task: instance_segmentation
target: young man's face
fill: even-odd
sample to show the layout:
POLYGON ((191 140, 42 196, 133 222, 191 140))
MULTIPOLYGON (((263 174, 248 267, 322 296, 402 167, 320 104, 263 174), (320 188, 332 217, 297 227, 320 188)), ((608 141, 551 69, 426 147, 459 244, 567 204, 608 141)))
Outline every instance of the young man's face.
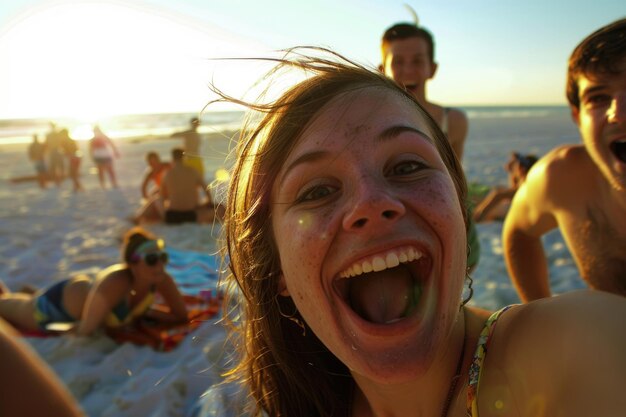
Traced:
POLYGON ((428 44, 424 39, 415 37, 405 39, 392 41, 388 46, 386 56, 383 64, 383 72, 389 77, 393 79, 412 93, 423 88, 427 80, 434 76, 437 66, 430 58, 430 53, 428 44))
POLYGON ((578 79, 580 105, 580 109, 572 108, 572 115, 579 128, 585 146, 594 162, 611 185, 619 190, 626 191, 626 59, 623 59, 616 74, 581 74, 578 79))

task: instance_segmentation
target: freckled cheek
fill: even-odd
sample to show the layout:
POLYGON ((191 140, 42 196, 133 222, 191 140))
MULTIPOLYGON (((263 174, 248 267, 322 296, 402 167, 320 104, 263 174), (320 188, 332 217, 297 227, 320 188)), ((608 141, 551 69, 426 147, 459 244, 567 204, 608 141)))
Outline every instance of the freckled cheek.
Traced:
POLYGON ((460 204, 456 195, 456 191, 453 186, 436 182, 431 184, 426 185, 418 190, 415 195, 416 204, 420 205, 426 209, 429 215, 432 226, 438 229, 443 227, 448 228, 453 227, 459 223, 463 225, 463 217, 460 204))
POLYGON ((277 239, 283 273, 290 276, 285 278, 293 283, 298 281, 299 285, 304 285, 301 280, 308 280, 319 282, 319 276, 322 266, 323 258, 326 254, 331 237, 329 221, 332 215, 328 214, 305 212, 283 219, 281 228, 275 231, 280 234, 277 239))

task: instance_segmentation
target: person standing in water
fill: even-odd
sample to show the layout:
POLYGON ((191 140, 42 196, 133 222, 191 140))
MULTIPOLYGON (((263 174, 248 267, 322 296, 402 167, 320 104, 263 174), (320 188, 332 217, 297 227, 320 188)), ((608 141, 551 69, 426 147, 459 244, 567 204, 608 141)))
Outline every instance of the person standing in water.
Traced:
POLYGON ((96 125, 93 131, 94 135, 89 143, 90 156, 96 165, 97 168, 99 181, 102 188, 105 188, 105 174, 107 174, 111 185, 116 188, 118 187, 115 170, 113 162, 113 158, 119 158, 120 154, 114 142, 96 125))
POLYGON ((201 137, 198 131, 198 127, 200 126, 200 120, 197 116, 190 119, 190 128, 187 130, 175 133, 170 136, 173 138, 179 138, 183 139, 184 161, 185 165, 189 166, 197 171, 201 178, 204 180, 204 173, 203 160, 200 154, 201 142, 201 137))
POLYGON ((48 173, 45 159, 46 151, 46 147, 43 143, 39 142, 37 134, 33 134, 33 139, 31 143, 28 148, 28 155, 34 166, 36 173, 37 180, 40 188, 45 189, 48 173))

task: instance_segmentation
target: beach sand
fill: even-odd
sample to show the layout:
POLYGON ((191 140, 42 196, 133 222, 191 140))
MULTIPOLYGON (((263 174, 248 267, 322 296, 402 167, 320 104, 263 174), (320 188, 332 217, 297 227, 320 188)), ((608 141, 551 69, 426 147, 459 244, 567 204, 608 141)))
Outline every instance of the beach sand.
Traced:
MULTIPOLYGON (((0 184, 0 277, 14 291, 27 284, 39 287, 78 273, 94 274, 99 268, 118 262, 120 237, 131 225, 128 219, 139 206, 140 185, 145 167, 144 154, 154 149, 166 160, 170 160, 169 151, 180 142, 172 139, 144 138, 140 140, 117 141, 122 157, 115 162, 120 188, 101 190, 91 161, 84 157, 81 169, 84 192, 74 193, 68 180, 58 189, 53 185, 41 191, 34 182, 11 184, 8 178, 33 174, 34 170, 26 157, 25 145, 0 145, 0 165, 4 167, 0 184)), ((104 336, 88 338, 60 337, 26 339, 68 386, 89 416, 186 416, 194 408, 207 388, 218 381, 225 366, 229 349, 225 348, 225 331, 216 319, 203 325, 172 352, 162 353, 129 344, 117 345, 104 336)), ((491 309, 519 301, 508 278, 502 257, 501 223, 489 223, 478 226, 482 250, 479 266, 473 274, 475 291, 472 304, 491 309)), ((220 232, 220 226, 187 224, 180 226, 157 225, 147 226, 151 231, 164 238, 170 247, 193 254, 215 254, 218 248, 216 238, 220 232)), ((560 292, 583 287, 570 256, 559 234, 555 232, 545 238, 554 291, 560 292)), ((516 145, 503 141, 470 152, 465 157, 476 158, 468 168, 474 178, 487 183, 495 181, 480 172, 499 177, 502 164, 516 145)), ((213 181, 217 170, 226 168, 230 134, 214 133, 203 142, 207 181, 213 181)), ((223 198, 223 184, 214 183, 215 198, 223 198)), ((470 138, 468 148, 473 146, 470 138)))

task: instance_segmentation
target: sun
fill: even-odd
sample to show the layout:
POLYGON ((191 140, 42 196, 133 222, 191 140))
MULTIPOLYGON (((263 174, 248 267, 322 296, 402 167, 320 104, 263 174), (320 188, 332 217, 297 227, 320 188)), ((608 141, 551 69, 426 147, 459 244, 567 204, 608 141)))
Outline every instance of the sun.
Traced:
MULTIPOLYGON (((4 97, 0 99, 0 115, 10 114, 14 118, 26 114, 47 117, 67 117, 87 121, 101 120, 113 115, 125 114, 199 111, 211 98, 208 86, 212 79, 211 56, 259 55, 258 43, 220 32, 221 29, 194 21, 192 17, 175 15, 173 11, 134 6, 113 1, 61 1, 33 9, 13 20, 11 24, 0 32, 0 86, 4 97)), ((232 86, 250 85, 255 78, 234 70, 225 81, 232 86)))

